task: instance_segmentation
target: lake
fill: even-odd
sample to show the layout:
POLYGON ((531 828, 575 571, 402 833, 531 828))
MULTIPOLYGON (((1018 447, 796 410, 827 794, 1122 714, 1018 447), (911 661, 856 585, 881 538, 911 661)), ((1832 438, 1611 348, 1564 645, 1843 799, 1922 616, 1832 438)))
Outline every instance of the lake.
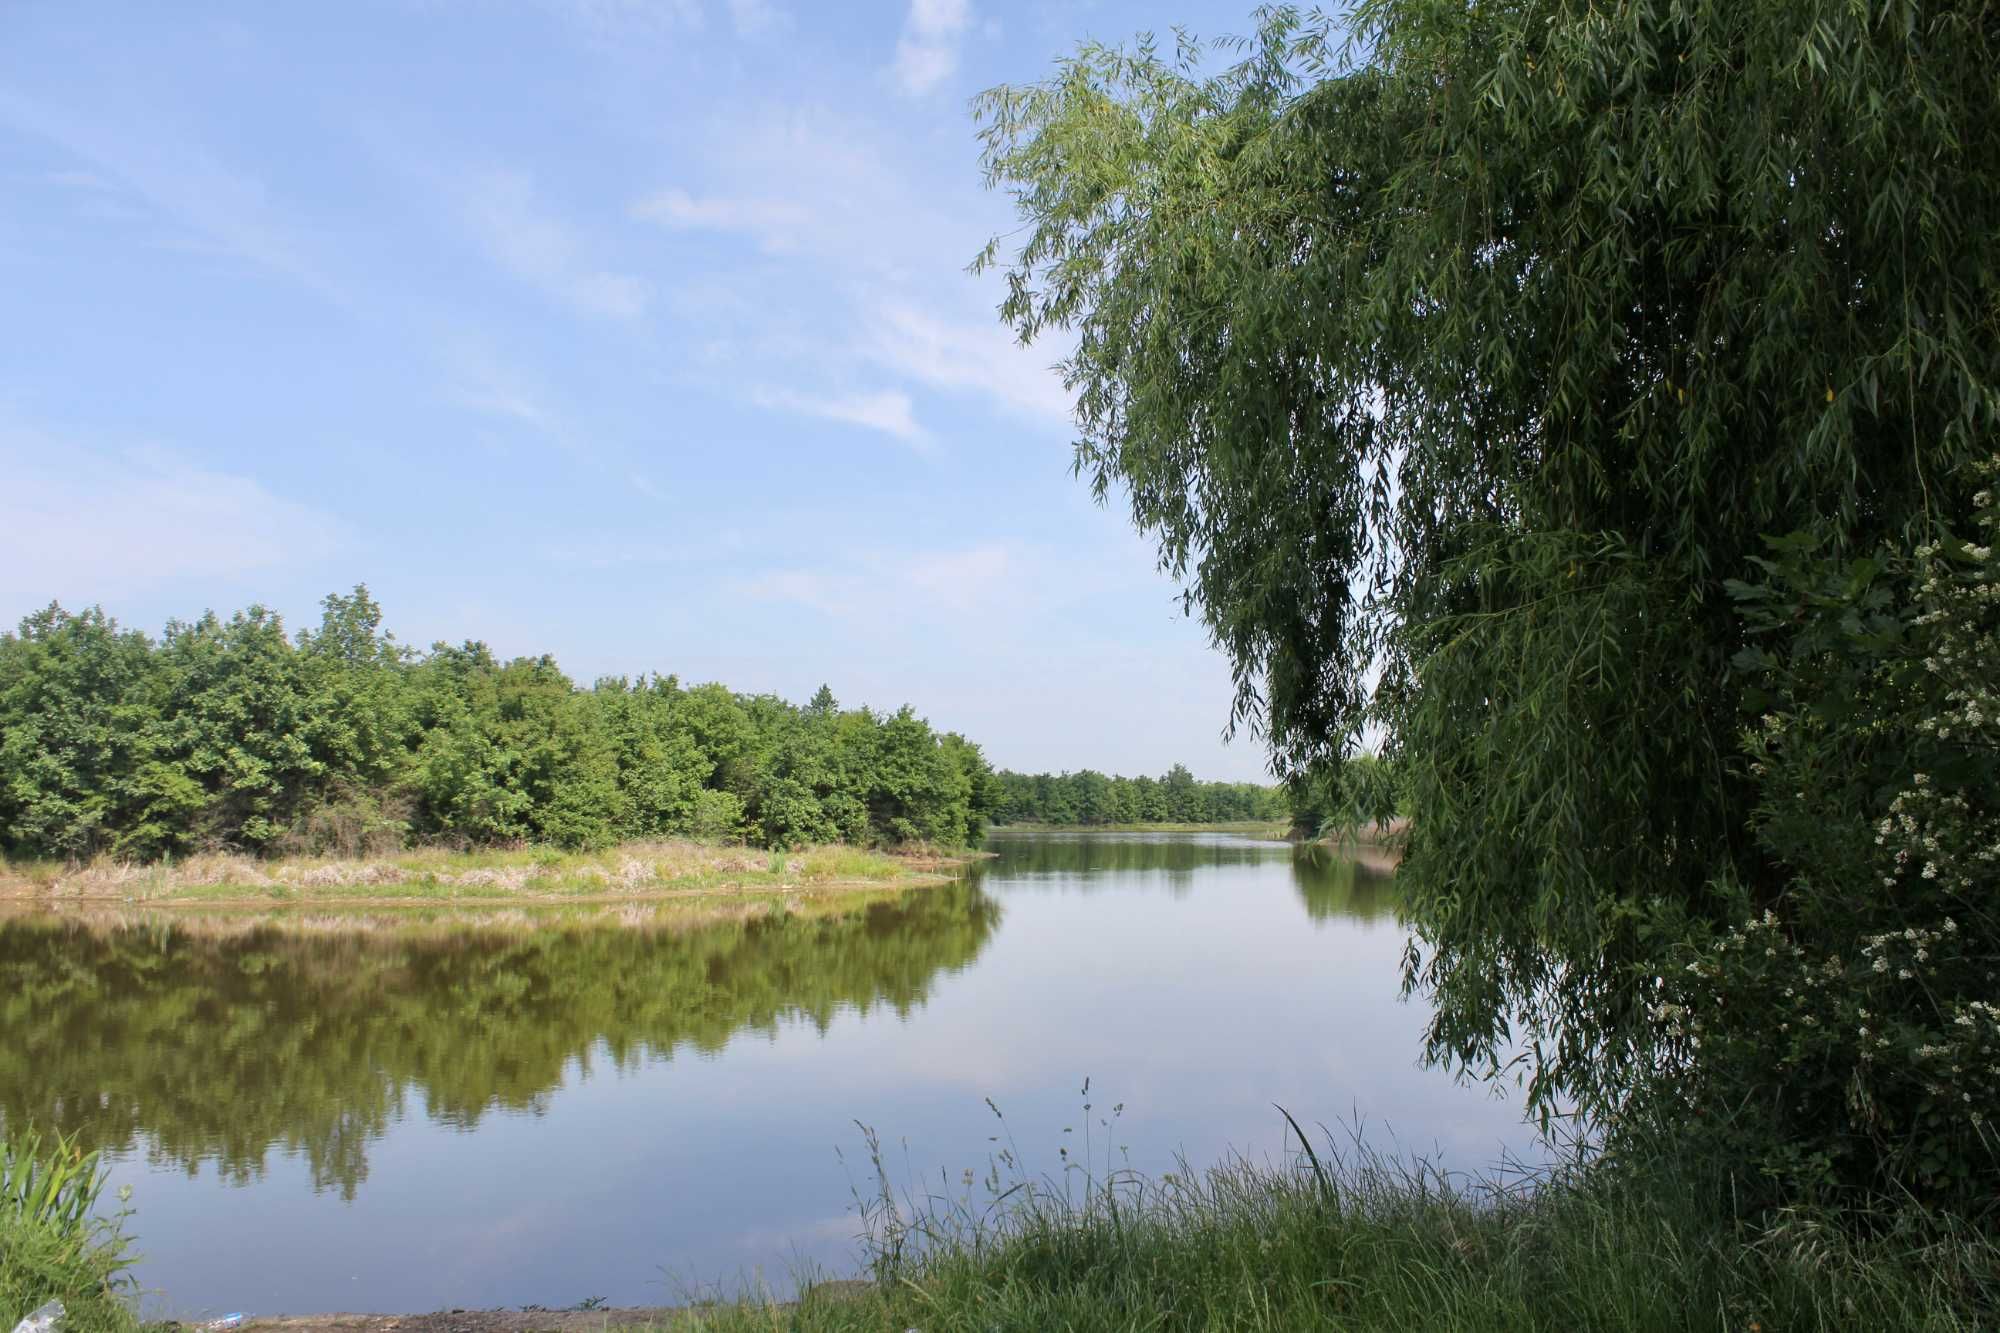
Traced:
POLYGON ((961 883, 857 900, 838 909, 695 923, 613 912, 610 924, 569 915, 536 929, 507 914, 478 925, 414 918, 401 928, 357 930, 335 918, 140 917, 113 924, 34 918, 0 922, 0 1123, 61 1128, 108 1152, 114 1186, 129 1185, 148 1313, 194 1319, 215 1314, 563 1305, 598 1296, 615 1305, 665 1304, 760 1283, 784 1292, 799 1271, 857 1269, 855 1191, 874 1187, 860 1124, 875 1128, 897 1188, 953 1190, 1011 1143, 1032 1175, 1055 1175, 1081 1159, 1151 1172, 1286 1154, 1280 1103, 1306 1124, 1363 1125, 1369 1138, 1477 1171, 1533 1147, 1515 1103, 1416 1064, 1424 1010, 1397 999, 1403 947, 1392 881, 1375 869, 1223 834, 1012 834, 961 883))

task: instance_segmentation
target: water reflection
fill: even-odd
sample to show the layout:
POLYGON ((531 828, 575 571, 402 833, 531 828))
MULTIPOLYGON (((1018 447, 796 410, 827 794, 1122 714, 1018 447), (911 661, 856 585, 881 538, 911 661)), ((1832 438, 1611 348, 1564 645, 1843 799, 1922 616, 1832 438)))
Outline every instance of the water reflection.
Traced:
POLYGON ((556 926, 469 925, 448 920, 357 931, 323 920, 301 925, 221 919, 90 923, 42 919, 0 923, 0 1125, 32 1123, 116 1152, 143 1144, 150 1157, 189 1168, 208 1161, 235 1185, 260 1177, 272 1149, 305 1157, 315 1186, 351 1198, 368 1174, 368 1148, 418 1095, 432 1120, 469 1131, 493 1108, 540 1113, 572 1064, 587 1074, 594 1051, 620 1068, 682 1049, 716 1053, 733 1035, 803 1018, 822 1031, 840 1010, 910 1012, 941 973, 965 967, 986 943, 1000 916, 994 901, 963 883, 817 916, 780 912, 693 925, 568 920, 556 926))
POLYGON ((1011 834, 1002 829, 991 839, 996 859, 974 872, 978 880, 989 874, 1004 878, 1011 890, 1038 885, 1068 893, 1130 890, 1135 884, 1165 888, 1177 897, 1191 892, 1203 876, 1222 870, 1289 863, 1294 884, 1310 918, 1322 924, 1345 918, 1364 921, 1393 920, 1397 906, 1394 857, 1374 846, 1335 848, 1316 843, 1298 845, 1276 840, 1257 840, 1229 834, 1129 833, 1011 834))
POLYGON ((1279 1103, 1310 1125, 1365 1114, 1374 1147, 1405 1144, 1473 1169, 1531 1143, 1511 1105, 1417 1065, 1426 1013, 1399 1000, 1403 936, 1387 866, 1226 835, 998 836, 994 856, 958 885, 787 910, 739 902, 724 921, 631 906, 588 919, 491 911, 473 920, 400 911, 375 919, 188 916, 118 922, 0 921, 0 1126, 31 1120, 111 1150, 113 1186, 133 1185, 140 1268, 153 1314, 195 1321, 229 1311, 490 1308, 603 1296, 620 1306, 676 1299, 661 1272, 704 1286, 758 1273, 782 1293, 792 1261, 854 1271, 857 1121, 880 1128, 900 1188, 928 1189, 989 1162, 998 1104, 1029 1173, 1060 1172, 1094 1121, 1079 1119, 1079 1087, 1126 1110, 1116 1123, 1117 1163, 1153 1175, 1241 1155, 1258 1162, 1288 1151, 1279 1103))
POLYGON ((1346 918, 1372 922, 1395 917, 1398 905, 1393 862, 1378 850, 1351 848, 1337 851, 1317 844, 1295 849, 1292 860, 1293 880, 1310 917, 1321 925, 1346 918))
POLYGON ((1290 855, 1290 845, 1282 841, 1250 839, 1230 834, 1120 833, 1009 833, 1001 829, 988 842, 997 858, 977 872, 1004 875, 1011 887, 1041 884, 1068 892, 1088 892, 1105 889, 1129 889, 1139 884, 1181 895, 1191 890, 1200 875, 1222 869, 1271 864, 1290 855))

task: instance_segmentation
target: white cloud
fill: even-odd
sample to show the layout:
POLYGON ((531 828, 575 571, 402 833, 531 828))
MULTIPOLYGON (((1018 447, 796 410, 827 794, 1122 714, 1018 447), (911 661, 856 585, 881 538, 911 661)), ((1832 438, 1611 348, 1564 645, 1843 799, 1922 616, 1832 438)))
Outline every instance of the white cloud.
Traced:
POLYGON ((103 193, 117 192, 118 187, 101 175, 89 171, 67 170, 45 173, 42 178, 45 183, 58 188, 103 193))
POLYGON ((499 170, 476 175, 464 187, 464 214, 491 257, 508 271, 582 313, 627 321, 643 316, 651 294, 640 278, 598 266, 589 255, 586 242, 576 230, 541 207, 531 177, 524 172, 499 170))
POLYGON ((752 599, 798 604, 839 619, 868 618, 885 615, 899 622, 911 614, 975 617, 992 612, 1004 600, 1017 600, 1034 579, 1018 550, 1006 543, 992 542, 959 549, 866 553, 848 558, 848 569, 777 569, 737 583, 738 592, 752 599))
POLYGON ((547 391, 533 376, 502 359, 486 341, 474 335, 452 339, 442 352, 448 378, 444 397, 461 407, 529 429, 565 450, 575 451, 574 436, 562 413, 549 404, 547 391))
POLYGON ((325 513, 275 494, 251 476, 209 469, 152 447, 105 453, 38 432, 0 425, 0 467, 9 481, 0 491, 0 606, 26 610, 58 597, 73 606, 91 603, 124 589, 184 578, 217 579, 327 556, 345 544, 340 525, 325 513))
POLYGON ((937 180, 892 126, 837 104, 802 102, 721 113, 695 127, 690 149, 698 154, 703 172, 699 189, 664 190, 634 208, 662 225, 733 227, 803 259, 824 261, 812 275, 823 285, 849 285, 856 281, 937 284, 955 282, 973 255, 1008 218, 1004 205, 979 188, 974 172, 937 180))
POLYGON ((805 206, 784 200, 750 198, 696 197, 681 188, 668 188, 638 202, 631 211, 635 218, 682 230, 708 230, 750 233, 769 251, 795 250, 800 236, 812 218, 805 206))
POLYGON ((799 604, 835 617, 846 617, 865 605, 868 589, 860 576, 801 570, 780 570, 737 582, 738 588, 744 596, 754 599, 799 604))
MULTIPOLYGON (((741 234, 786 265, 715 269, 681 284, 674 293, 677 316, 700 324, 712 369, 757 363, 796 383, 851 383, 886 370, 908 390, 920 386, 982 396, 1015 417, 1053 428, 1068 425, 1072 402, 1053 366, 1063 352, 1056 340, 1025 350, 986 308, 994 287, 960 277, 964 262, 1000 221, 984 216, 984 197, 920 188, 896 146, 874 125, 836 107, 795 105, 769 108, 736 124, 716 124, 704 142, 711 179, 706 190, 667 187, 632 205, 632 215, 675 230, 711 230, 741 234)), ((915 421, 888 426, 877 402, 876 425, 911 438, 915 421)))
POLYGON ((770 389, 753 394, 753 400, 762 406, 881 431, 919 449, 929 446, 930 437, 915 419, 913 401, 903 391, 856 392, 828 395, 816 395, 781 389, 770 389))
POLYGON ((990 396, 1011 410, 1028 417, 1066 423, 1072 418, 1072 400, 1053 367, 1054 357, 1037 347, 1023 348, 999 322, 973 324, 948 321, 906 302, 890 301, 877 307, 863 352, 871 361, 935 387, 973 390, 990 396))
POLYGON ((960 46, 972 20, 970 0, 913 0, 896 48, 892 72, 903 91, 911 95, 925 94, 949 77, 957 68, 960 46))
POLYGON ((790 16, 766 0, 728 0, 728 8, 735 31, 739 37, 750 38, 765 35, 789 26, 790 16))
POLYGON ((903 577, 907 586, 935 604, 961 611, 973 611, 989 603, 997 592, 1015 575, 1018 562, 1011 548, 998 542, 957 551, 932 553, 912 563, 903 577))
POLYGON ((545 544, 539 550, 540 558, 549 563, 593 569, 607 569, 632 566, 687 566, 713 557, 713 552, 704 546, 662 542, 656 539, 603 536, 545 544))
POLYGON ((155 115, 131 110, 123 117, 100 105, 79 113, 0 87, 0 122, 56 144, 95 170, 63 170, 50 176, 49 183, 63 188, 108 194, 123 186, 181 233, 165 239, 184 249, 190 234, 213 251, 297 281, 341 305, 349 304, 346 292, 303 252, 296 229, 283 220, 262 180, 227 166, 209 152, 172 134, 155 115))
POLYGON ((701 31, 705 18, 700 0, 541 0, 541 7, 574 24, 594 41, 610 46, 623 47, 636 40, 656 40, 679 30, 701 31))

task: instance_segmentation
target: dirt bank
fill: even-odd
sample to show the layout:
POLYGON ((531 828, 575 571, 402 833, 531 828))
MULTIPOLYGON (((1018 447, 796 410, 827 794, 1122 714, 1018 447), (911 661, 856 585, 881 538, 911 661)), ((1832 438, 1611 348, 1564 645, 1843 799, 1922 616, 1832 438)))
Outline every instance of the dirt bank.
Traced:
MULTIPOLYGON (((654 1327, 674 1328, 699 1316, 703 1307, 641 1307, 588 1310, 455 1310, 409 1315, 352 1313, 259 1317, 245 1321, 241 1328, 269 1333, 592 1333, 611 1328, 654 1327)), ((805 1301, 844 1300, 868 1290, 868 1281, 822 1281, 801 1298, 805 1301)), ((793 1302, 773 1308, 790 1309, 793 1302)))

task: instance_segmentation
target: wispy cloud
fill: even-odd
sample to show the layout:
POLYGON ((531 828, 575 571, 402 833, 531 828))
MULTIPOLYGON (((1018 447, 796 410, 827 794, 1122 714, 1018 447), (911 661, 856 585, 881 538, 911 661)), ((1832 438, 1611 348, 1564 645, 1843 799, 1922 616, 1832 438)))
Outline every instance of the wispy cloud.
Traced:
POLYGON ((546 391, 533 375, 505 362, 485 340, 477 337, 461 337, 450 341, 443 354, 446 377, 445 398, 461 407, 527 429, 567 450, 574 448, 573 435, 561 413, 549 403, 546 391))
POLYGON ((750 38, 762 36, 789 26, 790 16, 767 0, 728 0, 728 8, 733 26, 739 37, 750 38))
POLYGON ((121 187, 146 203, 159 218, 182 232, 164 239, 184 247, 190 233, 213 251, 295 281, 344 306, 350 302, 346 290, 307 254, 261 178, 231 167, 206 150, 171 133, 156 116, 126 115, 98 105, 81 111, 0 87, 0 123, 55 144, 90 167, 53 173, 47 182, 57 188, 106 193, 121 187))
POLYGON ((916 422, 913 402, 908 394, 898 390, 817 395, 786 389, 766 389, 755 393, 752 399, 761 406, 842 423, 882 432, 920 450, 930 446, 930 435, 916 422))
POLYGON ((801 204, 784 200, 759 198, 697 197, 680 188, 668 188, 642 200, 632 208, 633 217, 679 230, 704 230, 751 233, 768 251, 781 252, 795 250, 801 233, 811 221, 811 213, 801 204))
POLYGON ((1035 578, 1023 552, 1007 542, 990 542, 962 548, 851 554, 838 568, 793 568, 773 570, 738 582, 737 591, 748 598, 800 605, 839 619, 868 618, 884 614, 900 619, 914 613, 929 616, 974 617, 991 613, 1003 603, 1019 601, 1035 578))
POLYGON ((651 294, 641 278, 597 265, 581 232, 542 206, 530 175, 521 171, 497 170, 476 174, 464 185, 463 204, 466 218, 490 256, 506 270, 583 314, 630 321, 644 314, 651 294))
POLYGON ((635 40, 655 39, 682 31, 700 31, 705 25, 705 15, 700 0, 539 0, 541 8, 572 24, 592 40, 609 46, 625 46, 635 40))
POLYGON ((998 322, 974 324, 947 320, 904 301, 885 301, 876 308, 863 352, 872 361, 934 387, 974 391, 987 395, 1018 414, 1051 422, 1069 422, 1073 403, 1052 365, 1054 358, 1038 347, 1023 348, 998 322))
POLYGON ((327 514, 269 491, 256 477, 210 469, 154 447, 104 452, 69 439, 0 422, 0 466, 9 482, 0 492, 0 605, 25 609, 51 600, 90 601, 127 589, 185 578, 224 578, 332 555, 346 543, 341 526, 327 514))
POLYGON ((960 47, 971 22, 972 13, 969 0, 912 0, 891 69, 898 86, 909 95, 926 94, 954 73, 958 64, 960 47))
POLYGON ((771 104, 717 115, 699 127, 699 175, 683 174, 634 206, 660 225, 740 230, 806 260, 821 260, 813 275, 822 282, 950 283, 1005 217, 1005 210, 968 175, 937 181, 892 124, 855 106, 814 101, 771 104))
POLYGON ((737 582, 737 589, 750 599, 801 605, 830 616, 845 617, 865 605, 868 590, 865 579, 858 575, 829 573, 810 570, 778 570, 737 582))

